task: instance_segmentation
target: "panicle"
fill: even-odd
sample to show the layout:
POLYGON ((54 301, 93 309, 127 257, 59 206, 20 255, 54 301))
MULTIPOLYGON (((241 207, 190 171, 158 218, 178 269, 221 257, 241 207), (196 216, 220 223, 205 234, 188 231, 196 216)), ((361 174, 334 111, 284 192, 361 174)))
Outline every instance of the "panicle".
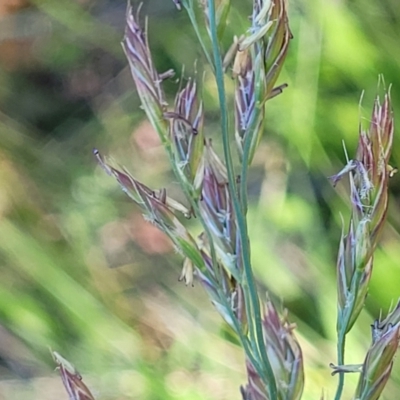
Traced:
POLYGON ((119 168, 112 165, 111 161, 102 156, 98 150, 94 150, 94 153, 100 166, 105 169, 107 173, 115 178, 121 186, 121 188, 131 199, 145 210, 152 213, 152 207, 153 205, 151 201, 153 199, 160 202, 170 209, 182 213, 186 218, 190 218, 190 211, 182 204, 167 196, 165 189, 154 191, 149 188, 132 177, 128 171, 120 167, 119 168))
POLYGON ((338 288, 338 306, 339 310, 338 329, 347 332, 351 329, 363 306, 367 293, 373 265, 373 254, 386 218, 388 203, 388 182, 390 175, 389 159, 393 141, 393 117, 389 93, 386 92, 382 106, 378 96, 374 104, 370 126, 366 131, 360 127, 358 147, 355 159, 349 160, 346 166, 337 174, 330 178, 335 185, 346 173, 349 177, 352 213, 347 234, 343 232, 341 238, 337 264, 338 288))
POLYGON ((179 91, 176 97, 174 111, 164 113, 164 117, 170 119, 170 136, 174 152, 175 160, 186 181, 190 184, 197 195, 201 186, 202 176, 204 139, 203 128, 204 113, 203 104, 199 97, 197 84, 194 80, 189 79, 184 88, 179 91))
POLYGON ((135 17, 133 13, 132 7, 128 6, 126 20, 127 22, 125 34, 122 44, 124 50, 130 66, 132 76, 144 110, 148 118, 159 135, 162 142, 164 143, 168 140, 167 135, 168 124, 164 117, 167 105, 161 84, 162 80, 174 75, 174 71, 168 71, 163 74, 158 74, 153 62, 147 39, 147 29, 142 29, 138 22, 139 16, 139 9, 135 17))
POLYGON ((249 165, 252 160, 260 138, 262 133, 265 110, 264 109, 264 102, 266 94, 266 82, 263 61, 261 55, 253 56, 254 50, 248 50, 247 49, 238 53, 236 60, 241 60, 236 63, 236 72, 234 69, 236 83, 235 96, 235 138, 241 161, 243 157, 244 139, 251 140, 251 148, 248 161, 249 165))
POLYGON ((204 162, 204 173, 200 205, 200 212, 204 220, 211 232, 218 258, 223 266, 236 280, 240 281, 237 250, 240 245, 239 235, 237 229, 235 216, 229 190, 226 169, 222 162, 214 151, 209 141, 205 145, 204 162))
POLYGON ((199 238, 199 245, 205 265, 205 271, 198 270, 197 273, 201 283, 209 295, 213 304, 228 325, 235 330, 239 327, 244 335, 246 335, 248 326, 245 306, 244 301, 243 288, 223 266, 219 262, 216 266, 210 256, 204 233, 199 238), (234 319, 240 324, 235 325, 234 319))
MULTIPOLYGON (((371 223, 372 224, 371 237, 374 248, 386 219, 388 200, 388 182, 391 175, 389 161, 392 150, 394 130, 394 120, 389 91, 384 95, 383 104, 379 103, 381 98, 377 97, 374 104, 371 121, 368 131, 361 130, 361 137, 357 152, 357 158, 365 168, 367 172, 367 178, 374 190, 369 191, 369 195, 366 200, 366 205, 370 207, 371 223)), ((361 191, 365 185, 361 176, 361 191)))
POLYGON ((400 322, 400 300, 398 300, 396 306, 390 310, 386 318, 382 319, 380 318, 374 322, 375 323, 371 326, 372 330, 372 339, 373 343, 380 338, 381 335, 387 331, 388 327, 396 325, 400 322))
POLYGON ((235 137, 240 157, 243 158, 243 151, 247 145, 248 152, 246 161, 249 165, 252 161, 262 133, 265 102, 280 93, 286 85, 282 85, 276 88, 274 86, 279 74, 286 56, 291 35, 288 24, 285 0, 255 0, 253 4, 253 11, 251 19, 251 26, 247 34, 240 37, 239 39, 235 37, 232 49, 228 53, 224 62, 225 66, 229 64, 229 59, 234 58, 232 76, 235 80, 235 137))
POLYGON ((61 376, 62 381, 67 392, 70 400, 95 400, 94 396, 93 396, 88 388, 83 381, 82 377, 73 365, 59 354, 55 351, 52 351, 53 358, 56 363, 61 376))
MULTIPOLYGON (((283 66, 284 61, 286 57, 289 45, 289 41, 293 37, 289 27, 287 12, 287 7, 286 0, 272 0, 273 4, 269 11, 268 20, 273 22, 271 30, 271 34, 264 38, 265 48, 265 57, 264 55, 266 73, 267 89, 267 94, 268 98, 271 96, 277 79, 283 66)), ((264 17, 260 11, 255 18, 256 20, 260 17, 264 17)), ((257 2, 264 3, 262 0, 257 0, 257 2)))
MULTIPOLYGON (((134 178, 125 170, 119 169, 113 166, 103 158, 96 149, 95 154, 100 164, 108 173, 116 178, 122 189, 134 202, 140 206, 144 213, 145 218, 150 222, 154 224, 162 231, 167 234, 174 244, 177 250, 191 261, 193 265, 200 269, 204 268, 204 263, 195 240, 180 221, 176 214, 178 212, 182 214, 188 219, 191 215, 189 210, 183 205, 167 196, 165 189, 154 191, 138 181, 134 178)), ((186 283, 191 284, 194 277, 190 276, 188 266, 184 264, 184 275, 186 283)))
POLYGON ((389 378, 393 365, 394 358, 400 342, 400 303, 398 302, 396 307, 391 311, 385 319, 380 319, 376 320, 372 327, 372 344, 368 351, 362 367, 362 371, 359 380, 355 395, 355 399, 366 400, 377 400, 380 396, 389 378))
POLYGON ((202 130, 204 117, 203 104, 199 97, 198 90, 196 82, 190 79, 176 97, 174 110, 169 112, 162 87, 162 81, 173 76, 174 72, 170 70, 162 74, 158 74, 153 62, 147 39, 147 29, 143 30, 138 22, 139 12, 134 16, 130 6, 127 13, 127 25, 123 43, 123 47, 130 65, 131 72, 144 110, 148 118, 157 132, 163 145, 171 150, 177 167, 177 171, 194 194, 194 198, 198 194, 201 184, 204 137, 202 130))
MULTIPOLYGON (((264 335, 268 358, 271 362, 271 366, 274 373, 277 384, 278 398, 296 400, 300 400, 304 387, 304 377, 303 358, 301 349, 293 333, 294 325, 289 322, 287 318, 287 311, 281 319, 271 301, 267 301, 266 307, 266 311, 263 323, 264 335)), ((243 400, 271 400, 266 390, 265 385, 257 373, 253 365, 247 360, 248 384, 241 388, 243 400)))

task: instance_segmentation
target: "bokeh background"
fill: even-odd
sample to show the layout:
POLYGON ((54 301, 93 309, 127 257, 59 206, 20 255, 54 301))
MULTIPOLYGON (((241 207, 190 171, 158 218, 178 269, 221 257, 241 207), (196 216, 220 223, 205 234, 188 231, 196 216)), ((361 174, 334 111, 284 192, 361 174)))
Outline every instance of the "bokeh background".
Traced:
MULTIPOLYGON (((95 147, 112 156, 150 187, 167 187, 173 197, 180 195, 156 135, 144 118, 120 44, 123 35, 126 4, 125 0, 0 0, 0 399, 67 399, 48 349, 54 349, 75 364, 98 399, 239 399, 239 385, 246 383, 243 355, 198 284, 190 288, 178 282, 181 260, 166 238, 141 218, 140 212, 96 164, 91 151, 95 147)), ((361 0, 290 0, 290 20, 294 37, 280 81, 290 84, 281 96, 268 103, 265 134, 251 171, 249 183, 251 206, 249 215, 254 267, 262 290, 268 290, 279 306, 288 308, 304 352, 307 379, 304 399, 319 399, 322 389, 332 399, 337 378, 331 377, 328 364, 335 361, 335 327, 336 309, 335 264, 342 219, 349 220, 346 180, 333 189, 327 178, 339 170, 345 162, 342 141, 351 157, 356 147, 359 122, 368 123, 373 98, 378 92, 378 74, 383 74, 386 86, 392 85, 392 97, 396 117, 400 111, 400 3, 396 0, 369 2, 361 0)), ((367 305, 348 339, 347 362, 362 362, 370 341, 370 324, 400 296, 400 176, 392 178, 389 219, 378 250, 367 305)), ((149 15, 149 38, 159 72, 171 68, 186 76, 203 68, 202 56, 185 14, 176 10, 171 0, 145 0, 141 16, 149 15)), ((210 74, 205 74, 204 87, 207 115, 206 134, 218 143, 218 104, 210 74)), ((226 48, 234 34, 244 33, 251 2, 235 0, 231 16, 232 26, 226 31, 226 48)), ((383 399, 398 400, 400 391, 400 365, 396 363, 383 399)), ((395 137, 392 165, 400 165, 400 139, 395 137)), ((171 102, 179 84, 172 79, 164 87, 171 102)), ((357 376, 347 376, 348 390, 344 398, 350 398, 357 376)))

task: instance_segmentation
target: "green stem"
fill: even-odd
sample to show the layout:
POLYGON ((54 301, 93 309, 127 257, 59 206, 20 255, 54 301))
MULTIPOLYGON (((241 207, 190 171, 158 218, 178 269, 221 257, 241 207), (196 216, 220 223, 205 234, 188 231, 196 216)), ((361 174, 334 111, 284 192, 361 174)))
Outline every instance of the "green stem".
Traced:
POLYGON ((219 294, 223 304, 229 312, 229 315, 232 320, 234 324, 234 330, 238 335, 244 349, 246 355, 249 361, 251 362, 259 376, 262 376, 263 372, 262 367, 261 367, 258 359, 256 359, 253 352, 258 350, 252 347, 252 342, 249 343, 249 339, 245 336, 238 320, 232 311, 231 306, 227 301, 224 293, 219 291, 219 294))
POLYGON ((240 202, 241 200, 243 214, 246 216, 247 214, 247 175, 249 164, 249 157, 253 136, 250 132, 255 132, 254 131, 258 117, 259 110, 256 105, 255 112, 258 114, 253 117, 253 120, 249 127, 247 131, 248 133, 245 135, 244 142, 242 158, 241 174, 240 189, 240 202))
MULTIPOLYGON (((344 365, 345 355, 345 344, 347 329, 352 313, 355 303, 356 299, 356 295, 358 291, 359 285, 363 274, 361 269, 358 269, 353 277, 351 284, 350 291, 353 295, 351 299, 343 317, 343 321, 338 322, 337 326, 340 326, 340 331, 338 332, 337 355, 337 362, 338 366, 344 365)), ((339 372, 338 384, 335 396, 335 400, 340 400, 341 398, 344 386, 344 372, 339 372)), ((338 319, 342 317, 339 314, 338 319)))
MULTIPOLYGON (((215 72, 221 115, 221 125, 224 153, 227 168, 228 178, 228 185, 234 208, 241 240, 243 265, 247 284, 251 301, 251 306, 254 316, 254 321, 255 331, 257 339, 258 351, 265 373, 262 377, 268 389, 270 399, 273 400, 277 399, 277 393, 276 382, 270 362, 268 358, 264 341, 260 305, 257 291, 251 267, 250 252, 247 230, 246 218, 243 214, 237 192, 233 165, 230 148, 230 144, 228 128, 228 118, 224 82, 222 63, 218 45, 217 30, 215 16, 215 7, 214 0, 208 0, 211 39, 215 66, 215 72)), ((254 329, 251 318, 249 318, 249 328, 254 329)))
MULTIPOLYGON (((340 367, 340 365, 344 365, 345 343, 346 334, 344 329, 341 329, 341 330, 338 335, 337 352, 337 363, 340 367)), ((339 372, 338 380, 338 384, 335 396, 335 400, 340 400, 341 398, 344 386, 344 372, 340 371, 342 372, 339 372)))

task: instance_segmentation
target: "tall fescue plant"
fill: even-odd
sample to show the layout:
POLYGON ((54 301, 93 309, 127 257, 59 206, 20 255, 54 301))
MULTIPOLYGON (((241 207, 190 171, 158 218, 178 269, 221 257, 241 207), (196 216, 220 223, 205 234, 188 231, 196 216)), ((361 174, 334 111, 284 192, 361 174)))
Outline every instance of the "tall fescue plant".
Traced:
MULTIPOLYGON (((95 155, 106 172, 117 180, 123 190, 141 209, 145 218, 169 237, 182 257, 183 268, 180 278, 191 286, 195 280, 202 284, 218 312, 235 333, 241 344, 246 358, 247 382, 240 389, 243 400, 295 400, 301 398, 304 386, 303 355, 286 312, 281 315, 270 300, 260 298, 251 264, 251 239, 248 234, 247 219, 247 175, 263 132, 266 102, 282 92, 286 85, 276 85, 292 37, 289 27, 286 0, 254 0, 247 32, 237 32, 229 49, 223 49, 220 44, 229 20, 230 0, 174 0, 177 8, 187 12, 216 83, 220 112, 220 135, 223 145, 223 154, 218 154, 204 131, 207 121, 198 81, 194 78, 183 80, 173 105, 168 105, 163 89, 163 81, 172 77, 176 71, 157 72, 148 42, 147 19, 144 28, 139 22, 139 11, 128 7, 126 31, 123 46, 144 112, 158 134, 176 178, 186 198, 185 204, 172 199, 164 189, 154 190, 142 183, 125 169, 114 164, 95 150, 95 155), (235 85, 234 105, 228 103, 224 80, 226 74, 233 80, 235 85), (203 231, 197 236, 184 224, 187 218, 197 218, 203 231), (233 108, 234 125, 230 127, 229 108, 233 108)), ((339 376, 336 400, 342 398, 345 372, 360 372, 360 379, 353 399, 378 399, 387 381, 399 342, 400 306, 395 307, 386 318, 379 318, 373 325, 372 343, 362 364, 346 366, 344 358, 345 339, 363 308, 372 271, 373 255, 386 218, 388 202, 388 182, 392 172, 389 161, 393 139, 393 118, 389 93, 385 93, 382 105, 376 98, 369 129, 360 128, 358 151, 339 173, 331 178, 335 185, 346 173, 350 183, 349 197, 352 211, 348 229, 343 229, 337 264, 338 306, 337 330, 338 340, 337 365, 330 365, 339 376)), ((73 366, 55 352, 55 358, 71 399, 93 399, 73 366)))

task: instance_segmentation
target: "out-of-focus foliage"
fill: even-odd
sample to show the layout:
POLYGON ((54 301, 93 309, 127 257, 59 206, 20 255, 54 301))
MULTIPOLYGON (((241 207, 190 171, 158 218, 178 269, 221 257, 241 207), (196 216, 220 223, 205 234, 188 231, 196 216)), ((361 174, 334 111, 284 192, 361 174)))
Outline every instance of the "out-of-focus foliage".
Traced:
MULTIPOLYGON (((26 1, 4 0, 0 7, 0 396, 9 399, 50 399, 67 397, 54 370, 49 347, 65 356, 80 370, 93 394, 100 399, 239 398, 238 386, 246 380, 242 355, 197 284, 193 289, 177 282, 182 262, 166 238, 143 220, 138 210, 96 164, 91 152, 94 146, 113 156, 150 187, 168 187, 170 195, 180 197, 155 133, 143 118, 121 47, 126 6, 123 0, 26 1)), ((354 154, 360 117, 367 123, 372 100, 378 89, 378 74, 384 74, 386 85, 393 84, 392 95, 396 118, 400 108, 400 4, 395 0, 377 2, 325 0, 291 0, 289 11, 294 35, 281 82, 290 84, 282 95, 268 103, 265 134, 250 174, 250 229, 254 267, 261 283, 288 308, 296 321, 306 364, 305 399, 319 398, 322 387, 332 396, 336 378, 330 376, 328 364, 335 361, 335 332, 336 310, 335 264, 341 229, 340 213, 348 217, 345 181, 334 190, 326 178, 344 166, 343 139, 350 154, 354 154)), ((368 346, 371 322, 399 296, 400 223, 399 208, 400 177, 395 175, 391 182, 392 193, 387 226, 377 252, 367 306, 349 339, 348 363, 362 362, 368 346)), ((145 1, 141 15, 149 14, 149 38, 159 71, 175 68, 179 77, 185 63, 185 76, 202 69, 203 59, 185 15, 176 11, 172 1, 145 1)), ((211 76, 206 75, 203 82, 207 121, 204 132, 218 144, 217 103, 211 76)), ((249 1, 234 0, 223 44, 228 48, 234 34, 241 34, 251 9, 249 1)), ((400 369, 396 364, 383 399, 398 400, 400 369)), ((392 165, 400 165, 400 143, 395 133, 392 165)), ((179 84, 172 80, 165 83, 170 100, 179 84)), ((233 86, 227 84, 233 101, 233 86)))

